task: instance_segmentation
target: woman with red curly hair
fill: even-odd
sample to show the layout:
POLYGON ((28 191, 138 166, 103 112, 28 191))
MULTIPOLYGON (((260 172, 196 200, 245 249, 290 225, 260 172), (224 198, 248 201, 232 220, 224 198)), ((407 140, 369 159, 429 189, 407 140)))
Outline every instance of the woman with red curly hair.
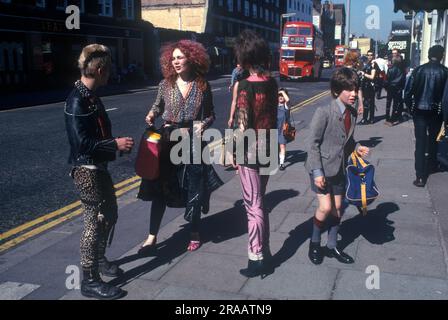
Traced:
MULTIPOLYGON (((360 88, 361 86, 361 81, 360 70, 362 69, 362 65, 359 59, 359 55, 358 52, 354 51, 348 51, 345 56, 344 61, 344 66, 354 70, 358 76, 358 84, 360 88)), ((363 104, 363 97, 362 90, 358 90, 358 98, 356 102, 355 103, 355 109, 357 109, 359 115, 363 114, 364 109, 363 104)))
POLYGON ((194 134, 200 134, 213 123, 215 118, 211 88, 205 77, 210 65, 210 59, 204 47, 199 43, 188 40, 183 40, 163 46, 161 52, 160 63, 164 78, 159 85, 157 97, 146 117, 146 122, 152 127, 156 118, 160 115, 164 122, 162 129, 162 137, 168 137, 162 140, 162 148, 160 176, 156 181, 142 180, 138 197, 143 200, 152 202, 149 235, 139 251, 139 254, 155 253, 157 237, 163 215, 167 207, 186 207, 185 217, 190 223, 190 242, 187 249, 191 251, 197 250, 201 244, 199 236, 199 225, 201 209, 205 214, 208 210, 209 182, 209 174, 214 173, 211 166, 203 164, 186 164, 184 168, 186 181, 187 199, 181 203, 172 198, 178 196, 172 187, 172 178, 176 179, 176 172, 178 168, 170 160, 170 150, 174 143, 169 143, 169 135, 175 129, 188 130, 190 137, 194 134))

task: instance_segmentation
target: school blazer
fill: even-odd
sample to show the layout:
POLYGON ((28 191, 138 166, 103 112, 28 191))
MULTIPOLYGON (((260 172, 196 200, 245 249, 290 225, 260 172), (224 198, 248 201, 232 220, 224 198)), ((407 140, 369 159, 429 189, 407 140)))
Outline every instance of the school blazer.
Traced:
POLYGON ((314 114, 310 127, 310 134, 308 138, 308 143, 309 149, 305 166, 310 174, 316 169, 321 169, 326 177, 331 177, 337 175, 341 166, 345 168, 348 157, 358 146, 355 142, 353 137, 357 116, 357 110, 350 106, 351 118, 351 127, 347 136, 344 123, 344 115, 340 113, 340 108, 334 98, 329 105, 319 107, 314 114))

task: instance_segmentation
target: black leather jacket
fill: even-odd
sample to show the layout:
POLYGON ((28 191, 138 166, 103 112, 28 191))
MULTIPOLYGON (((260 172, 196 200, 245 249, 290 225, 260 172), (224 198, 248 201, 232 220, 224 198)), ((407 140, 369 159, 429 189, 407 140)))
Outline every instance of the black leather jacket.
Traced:
POLYGON ((434 111, 441 112, 441 103, 443 92, 448 75, 448 69, 437 61, 432 61, 429 62, 418 67, 412 72, 405 89, 405 103, 411 110, 434 111))
POLYGON ((115 160, 117 148, 117 144, 111 133, 111 124, 103 105, 101 101, 98 97, 94 96, 92 92, 79 81, 77 81, 74 88, 69 95, 65 103, 64 114, 67 134, 70 145, 69 163, 76 166, 83 165, 102 165, 107 162, 115 160))
POLYGON ((395 65, 388 69, 387 75, 387 79, 385 85, 386 88, 393 88, 399 90, 405 89, 404 88, 406 79, 405 74, 403 71, 403 69, 396 65, 395 65))

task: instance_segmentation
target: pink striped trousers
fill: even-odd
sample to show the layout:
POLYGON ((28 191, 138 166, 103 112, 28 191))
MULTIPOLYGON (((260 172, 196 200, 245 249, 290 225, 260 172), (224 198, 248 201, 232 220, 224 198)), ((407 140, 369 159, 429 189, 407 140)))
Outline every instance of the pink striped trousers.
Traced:
POLYGON ((254 260, 259 260, 263 258, 263 252, 269 249, 269 218, 268 214, 264 212, 263 201, 269 177, 268 175, 260 175, 257 170, 242 166, 239 166, 239 174, 243 197, 248 219, 248 236, 249 234, 248 247, 249 259, 254 260))

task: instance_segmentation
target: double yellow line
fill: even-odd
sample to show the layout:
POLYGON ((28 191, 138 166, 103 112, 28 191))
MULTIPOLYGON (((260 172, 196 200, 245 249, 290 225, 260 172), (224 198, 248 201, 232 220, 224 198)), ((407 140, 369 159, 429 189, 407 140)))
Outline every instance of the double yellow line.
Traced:
MULTIPOLYGON (((31 221, 10 230, 4 233, 0 234, 0 243, 10 238, 14 238, 0 245, 0 252, 7 250, 21 243, 26 240, 43 232, 51 228, 75 217, 82 213, 81 202, 78 201, 31 221), (70 211, 74 209, 77 210, 70 211)), ((140 183, 140 177, 136 176, 130 178, 115 185, 116 195, 118 197, 127 192, 138 187, 140 183)))
MULTIPOLYGON (((23 242, 28 239, 54 227, 66 221, 78 216, 82 213, 81 202, 77 201, 62 208, 47 214, 41 217, 14 228, 4 233, 0 234, 0 253, 9 249, 23 242)), ((138 187, 140 183, 140 177, 135 176, 115 185, 116 195, 118 197, 125 193, 138 187)), ((294 112, 305 106, 310 104, 329 94, 328 90, 316 95, 290 108, 291 112, 294 112)), ((211 151, 220 145, 222 139, 214 142, 209 145, 211 151)))

